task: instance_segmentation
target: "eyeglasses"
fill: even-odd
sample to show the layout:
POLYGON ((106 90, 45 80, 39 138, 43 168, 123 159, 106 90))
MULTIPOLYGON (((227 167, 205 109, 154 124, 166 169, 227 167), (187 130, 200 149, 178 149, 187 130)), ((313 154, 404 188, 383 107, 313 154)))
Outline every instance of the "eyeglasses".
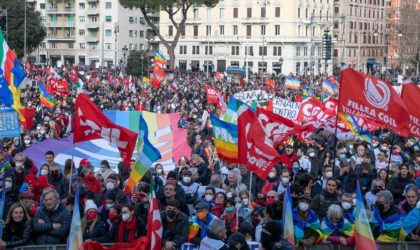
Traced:
POLYGON ((374 186, 374 188, 382 189, 382 186, 374 186))
POLYGON ((214 195, 211 193, 205 193, 205 195, 214 195))

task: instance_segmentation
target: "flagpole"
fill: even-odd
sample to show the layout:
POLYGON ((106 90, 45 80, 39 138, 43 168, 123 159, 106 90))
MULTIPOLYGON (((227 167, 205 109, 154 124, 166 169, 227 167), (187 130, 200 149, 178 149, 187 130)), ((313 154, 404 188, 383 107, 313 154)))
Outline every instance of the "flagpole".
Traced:
MULTIPOLYGON (((337 148, 336 150, 338 140, 337 136, 338 130, 338 121, 339 111, 339 107, 337 107, 336 117, 335 124, 334 140, 333 157, 333 174, 334 174, 336 169, 335 164, 336 158, 336 154, 337 148)), ((342 83, 340 82, 338 94, 338 104, 340 104, 341 90, 342 83)), ((322 85, 321 87, 321 97, 322 95, 322 85)), ((341 81, 341 75, 340 73, 340 78, 339 80, 341 81)), ((337 171, 339 171, 338 168, 337 171)))
MULTIPOLYGON (((236 207, 236 202, 235 202, 236 218, 236 230, 240 229, 239 228, 239 210, 237 206, 236 207)), ((239 178, 237 178, 237 182, 236 191, 235 189, 237 200, 239 200, 239 184, 240 186, 239 178)), ((238 165, 238 171, 239 169, 239 163, 238 165)), ((238 172, 237 174, 239 174, 238 172)))
POLYGON ((391 162, 392 149, 394 145, 395 138, 395 134, 393 132, 392 134, 391 149, 390 148, 389 155, 387 169, 387 174, 385 182, 385 188, 389 180, 389 170, 391 162))
POLYGON ((75 150, 74 143, 72 143, 72 151, 71 166, 70 171, 69 186, 69 191, 68 189, 69 194, 71 194, 71 190, 72 180, 73 175, 74 161, 74 152, 75 150))

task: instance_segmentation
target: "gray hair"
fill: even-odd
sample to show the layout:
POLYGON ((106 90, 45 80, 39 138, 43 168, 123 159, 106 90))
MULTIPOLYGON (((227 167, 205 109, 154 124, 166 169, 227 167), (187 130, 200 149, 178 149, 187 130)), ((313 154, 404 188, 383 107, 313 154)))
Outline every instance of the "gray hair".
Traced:
POLYGON ((50 188, 44 188, 42 192, 42 199, 45 199, 45 196, 48 194, 53 193, 53 194, 55 197, 58 203, 60 200, 60 196, 58 192, 57 191, 57 190, 50 188))
POLYGON ((215 174, 211 176, 210 183, 211 186, 218 187, 220 188, 223 181, 223 179, 221 175, 215 174))
POLYGON ((333 204, 328 207, 327 216, 328 220, 332 222, 337 222, 341 220, 343 216, 343 212, 341 207, 340 206, 336 204, 333 204))
POLYGON ((348 198, 352 200, 353 198, 352 194, 348 193, 343 193, 341 197, 342 198, 348 198))
POLYGON ((384 185, 382 186, 385 186, 385 184, 382 179, 378 178, 377 178, 373 180, 371 185, 371 189, 374 189, 375 185, 380 182, 380 183, 384 185))
POLYGON ((210 232, 216 235, 220 235, 219 234, 222 230, 226 228, 225 222, 223 220, 217 219, 215 219, 210 223, 209 228, 209 232, 210 232))
POLYGON ((22 158, 20 159, 24 160, 27 158, 25 156, 22 152, 18 152, 20 153, 15 154, 14 159, 18 158, 22 158))
POLYGON ((377 193, 377 196, 376 194, 378 200, 383 197, 385 202, 389 204, 392 204, 393 202, 393 196, 391 192, 387 190, 381 190, 381 191, 377 193))
POLYGON ((242 177, 239 172, 239 169, 235 169, 237 168, 233 169, 229 172, 230 173, 227 175, 231 175, 231 174, 235 175, 236 178, 238 183, 241 183, 242 181, 242 177))

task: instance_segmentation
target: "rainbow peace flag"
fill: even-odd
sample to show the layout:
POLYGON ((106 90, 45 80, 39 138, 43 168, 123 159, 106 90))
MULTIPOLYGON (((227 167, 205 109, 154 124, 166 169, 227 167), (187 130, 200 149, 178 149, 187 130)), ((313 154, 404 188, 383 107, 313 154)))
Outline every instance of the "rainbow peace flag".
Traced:
POLYGON ((283 206, 282 216, 283 228, 283 238, 287 241, 293 246, 294 246, 295 242, 294 228, 293 223, 292 202, 290 191, 290 187, 288 187, 284 195, 283 206))
POLYGON ((318 217, 315 211, 311 209, 309 210, 309 214, 305 221, 302 221, 298 213, 298 208, 296 208, 292 210, 293 218, 293 222, 295 238, 296 245, 300 243, 304 236, 305 229, 309 229, 317 233, 319 237, 315 240, 315 243, 319 242, 321 239, 320 222, 318 217))
POLYGON ((20 65, 15 53, 9 48, 7 43, 4 38, 2 31, 0 29, 0 44, 2 45, 0 49, 0 64, 1 62, 0 71, 0 102, 4 105, 12 108, 16 110, 19 115, 19 119, 22 123, 25 119, 20 110, 24 108, 21 104, 20 99, 20 85, 23 80, 26 76, 26 73, 20 65))
POLYGON ((329 95, 334 95, 337 91, 337 87, 332 83, 325 79, 324 79, 322 83, 322 91, 328 94, 329 95))
POLYGON ((349 115, 341 113, 339 115, 339 120, 343 122, 350 131, 356 136, 360 136, 364 142, 371 143, 372 141, 373 135, 368 131, 362 131, 359 126, 354 116, 349 115))
POLYGON ((82 233, 80 216, 79 203, 79 183, 77 183, 76 186, 75 194, 74 207, 72 218, 70 232, 67 241, 66 249, 69 250, 82 250, 84 249, 83 244, 83 240, 82 233))
POLYGON ((234 124, 237 124, 238 115, 237 114, 238 108, 240 105, 239 101, 232 96, 231 96, 228 103, 226 112, 225 113, 223 117, 223 120, 226 122, 234 124))
POLYGON ((152 165, 155 162, 161 158, 161 155, 158 149, 155 148, 150 142, 148 138, 149 134, 148 131, 148 127, 145 120, 144 121, 143 115, 140 115, 139 132, 137 147, 138 149, 137 157, 135 165, 131 172, 127 185, 124 191, 127 193, 131 193, 136 185, 145 174, 152 165))
POLYGON ((156 50, 154 56, 154 62, 160 63, 163 64, 167 64, 166 60, 167 62, 167 60, 162 53, 158 50, 156 50))
POLYGON ((322 235, 321 236, 322 240, 326 241, 330 235, 334 234, 340 236, 352 237, 354 235, 354 231, 352 226, 347 219, 344 218, 340 221, 335 224, 335 225, 329 221, 327 217, 325 217, 321 224, 321 231, 322 235))
POLYGON ((291 77, 286 77, 285 80, 285 87, 286 89, 290 89, 299 90, 300 88, 300 81, 298 79, 291 77))
POLYGON ((399 238, 400 241, 406 241, 406 237, 415 229, 417 228, 418 223, 420 220, 420 209, 413 208, 406 216, 405 216, 403 220, 399 238))
POLYGON ((234 124, 226 122, 218 118, 214 114, 210 114, 211 121, 214 141, 215 145, 219 158, 220 158, 230 163, 238 163, 238 126, 234 124))
POLYGON ((355 231, 356 249, 365 249, 376 250, 376 243, 373 237, 371 229, 369 222, 364 205, 363 201, 363 197, 361 191, 359 181, 357 181, 356 193, 357 195, 356 206, 356 210, 355 231))
POLYGON ((40 100, 42 105, 48 108, 53 108, 54 106, 54 102, 52 97, 41 82, 38 83, 38 87, 40 94, 40 100))

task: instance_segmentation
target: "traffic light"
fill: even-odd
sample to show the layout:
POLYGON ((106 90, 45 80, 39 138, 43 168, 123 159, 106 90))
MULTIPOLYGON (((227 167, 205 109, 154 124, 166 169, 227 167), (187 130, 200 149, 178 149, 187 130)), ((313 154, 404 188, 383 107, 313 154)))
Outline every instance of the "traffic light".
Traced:
POLYGON ((322 42, 322 59, 326 60, 330 60, 332 57, 331 51, 332 51, 331 47, 332 43, 332 39, 331 34, 330 34, 328 29, 326 30, 325 30, 323 35, 322 42))

